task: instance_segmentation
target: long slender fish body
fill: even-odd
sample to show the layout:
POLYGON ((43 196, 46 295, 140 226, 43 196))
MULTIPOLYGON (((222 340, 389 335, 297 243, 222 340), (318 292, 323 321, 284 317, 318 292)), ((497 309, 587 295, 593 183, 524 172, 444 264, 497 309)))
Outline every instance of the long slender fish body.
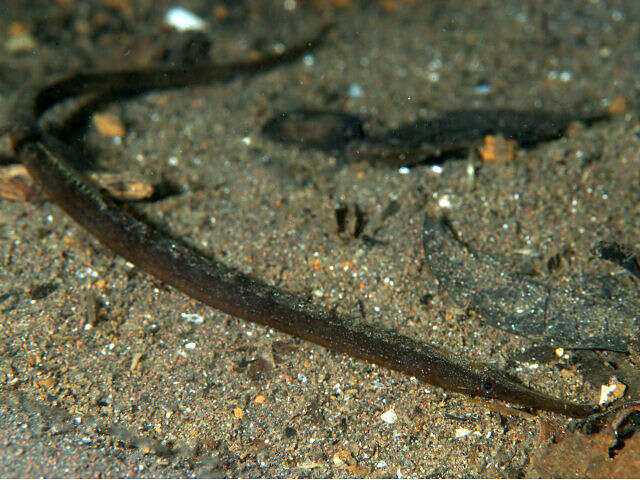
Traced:
POLYGON ((127 214, 111 200, 104 197, 72 167, 67 158, 69 147, 56 137, 40 128, 39 117, 55 104, 80 94, 128 95, 146 90, 172 88, 215 81, 224 81, 241 74, 253 74, 294 60, 319 42, 324 30, 314 40, 295 46, 281 54, 268 56, 253 62, 198 66, 187 69, 153 69, 77 74, 25 92, 14 107, 14 123, 11 135, 14 151, 33 177, 55 203, 107 247, 145 271, 193 298, 225 313, 270 327, 336 351, 411 375, 427 383, 467 395, 498 399, 536 409, 547 410, 574 417, 584 417, 597 410, 594 406, 570 403, 532 390, 516 380, 490 367, 472 362, 401 335, 328 312, 322 311, 303 301, 210 259, 127 214))

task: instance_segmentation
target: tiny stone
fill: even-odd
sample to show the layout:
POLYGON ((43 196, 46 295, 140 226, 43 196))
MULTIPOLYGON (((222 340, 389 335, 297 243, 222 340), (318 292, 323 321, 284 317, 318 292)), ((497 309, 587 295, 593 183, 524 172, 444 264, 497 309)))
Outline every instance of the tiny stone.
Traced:
POLYGON ((121 120, 115 115, 108 113, 97 113, 93 115, 93 123, 100 134, 106 137, 113 138, 117 137, 122 138, 126 132, 125 128, 121 120))
POLYGON ((507 140, 503 137, 499 135, 487 135, 484 139, 484 143, 477 149, 484 163, 499 163, 510 162, 514 160, 517 154, 517 143, 512 140, 507 140))
POLYGON ((30 33, 26 32, 22 32, 13 36, 6 40, 4 46, 6 51, 10 53, 20 53, 29 52, 35 50, 37 46, 36 40, 34 38, 30 33))
POLYGON ((200 325, 204 322, 202 315, 197 314, 181 313, 181 318, 189 322, 200 325))
POLYGON ((205 29, 207 25, 205 21, 193 13, 181 7, 173 7, 165 14, 165 23, 177 30, 182 32, 187 31, 201 31, 205 29))
POLYGON ((612 402, 622 397, 624 394, 627 386, 623 383, 619 382, 615 376, 610 378, 609 383, 605 385, 601 385, 600 397, 599 404, 602 405, 612 402))
POLYGON ((389 409, 380 416, 380 417, 385 423, 389 424, 393 424, 397 421, 398 417, 394 410, 395 409, 389 409))
POLYGON ((353 83, 355 84, 351 84, 348 91, 348 95, 352 98, 358 98, 362 97, 364 92, 363 91, 359 84, 353 83))

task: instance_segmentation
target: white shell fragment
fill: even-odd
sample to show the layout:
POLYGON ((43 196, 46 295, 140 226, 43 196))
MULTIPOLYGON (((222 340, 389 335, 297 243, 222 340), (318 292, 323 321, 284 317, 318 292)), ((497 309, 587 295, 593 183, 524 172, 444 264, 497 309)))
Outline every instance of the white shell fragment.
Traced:
POLYGON ((388 424, 393 424, 397 421, 398 417, 393 408, 386 411, 382 414, 380 416, 381 420, 388 424))
POLYGON ((203 316, 198 314, 192 313, 184 313, 184 312, 180 314, 182 319, 183 319, 189 322, 200 325, 204 322, 203 316))
POLYGON ((457 428, 455 431, 455 438, 462 438, 467 436, 472 433, 472 431, 466 428, 457 428))
POLYGON ((165 23, 169 26, 181 32, 188 31, 201 31, 206 28, 207 24, 203 19, 188 10, 181 7, 171 7, 165 15, 165 23))
POLYGON ((620 398, 624 395, 626 389, 626 385, 618 381, 616 377, 612 376, 607 385, 601 385, 599 404, 602 405, 609 403, 620 398))

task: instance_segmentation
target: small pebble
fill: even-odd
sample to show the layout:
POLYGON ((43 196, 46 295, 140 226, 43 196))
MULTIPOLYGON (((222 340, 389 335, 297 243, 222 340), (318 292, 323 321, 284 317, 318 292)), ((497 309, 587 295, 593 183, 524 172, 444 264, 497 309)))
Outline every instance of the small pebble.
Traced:
POLYGON ((0 167, 0 198, 13 201, 28 202, 40 200, 43 197, 39 188, 34 182, 24 166, 19 164, 0 167))
POLYGON ((362 97, 364 93, 362 88, 358 84, 354 83, 355 84, 351 84, 348 91, 348 95, 352 98, 358 98, 362 97))
POLYGON ((394 410, 395 409, 390 409, 380 415, 381 420, 388 424, 393 424, 397 421, 398 417, 394 410))
POLYGON ((455 438, 462 438, 468 436, 472 431, 466 428, 457 428, 455 431, 455 438))
POLYGON ((187 9, 180 7, 174 7, 169 9, 165 15, 165 23, 169 26, 181 32, 188 31, 201 31, 205 29, 208 24, 201 18, 187 9))
POLYGON ((482 84, 476 85, 474 88, 474 93, 480 95, 485 95, 491 92, 491 87, 489 84, 483 83, 482 84))
POLYGON ((230 12, 228 8, 224 5, 215 5, 213 8, 213 15, 216 20, 224 20, 228 18, 230 14, 230 12))
POLYGON ((13 36, 12 36, 6 40, 4 46, 6 51, 10 53, 19 53, 30 52, 36 49, 37 45, 36 41, 30 33, 26 32, 22 32, 13 36))
POLYGON ((196 314, 185 313, 181 313, 181 318, 189 322, 200 325, 204 322, 202 315, 196 314))
POLYGON ((499 135, 487 135, 484 139, 484 143, 477 149, 484 163, 501 163, 513 161, 515 159, 517 152, 517 143, 512 140, 507 140, 503 137, 499 135))
POLYGON ((93 115, 93 122, 98 132, 103 136, 112 138, 116 137, 123 138, 126 132, 125 128, 121 120, 115 115, 108 113, 97 113, 93 115))
POLYGON ((601 385, 599 405, 603 405, 612 402, 620 398, 624 395, 627 386, 623 383, 619 382, 615 376, 610 378, 609 383, 605 385, 601 385))
POLYGON ((444 194, 438 201, 438 204, 440 208, 444 209, 448 209, 452 208, 452 204, 449 195, 444 194))
POLYGON ((569 82, 572 78, 572 73, 568 71, 565 71, 561 72, 559 77, 562 82, 569 82))
POLYGON ((615 115, 623 114, 627 112, 628 108, 627 104, 624 98, 620 96, 617 96, 611 101, 607 108, 608 113, 615 115))
POLYGON ((103 189, 108 192, 111 197, 121 200, 130 201, 138 201, 150 198, 153 194, 155 190, 153 186, 145 181, 138 181, 129 177, 129 174, 125 172, 114 173, 108 172, 93 172, 89 176, 94 181, 103 189))
POLYGON ((138 368, 143 357, 143 354, 140 352, 138 352, 133 355, 130 367, 130 371, 134 371, 138 368))
POLYGON ((312 461, 305 461, 298 464, 297 467, 298 468, 305 470, 309 470, 317 468, 323 467, 324 465, 318 462, 312 461))

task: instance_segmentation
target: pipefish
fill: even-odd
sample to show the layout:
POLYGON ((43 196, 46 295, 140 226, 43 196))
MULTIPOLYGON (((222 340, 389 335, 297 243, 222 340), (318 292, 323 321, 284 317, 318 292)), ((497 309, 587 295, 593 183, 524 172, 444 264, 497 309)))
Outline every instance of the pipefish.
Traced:
POLYGON ((219 64, 199 64, 185 68, 154 68, 120 71, 79 73, 27 90, 21 94, 14 107, 10 137, 15 154, 49 197, 73 219, 104 245, 139 268, 191 297, 227 314, 264 325, 344 354, 411 375, 424 382, 467 395, 504 401, 535 409, 547 410, 573 417, 585 417, 597 411, 597 407, 573 403, 538 392, 502 372, 390 331, 319 309, 299 299, 215 261, 133 217, 87 182, 68 160, 69 145, 39 125, 40 117, 55 104, 79 95, 91 94, 130 95, 147 91, 226 81, 240 75, 256 74, 293 61, 320 43, 328 27, 311 40, 293 46, 281 53, 266 55, 254 61, 219 64))

